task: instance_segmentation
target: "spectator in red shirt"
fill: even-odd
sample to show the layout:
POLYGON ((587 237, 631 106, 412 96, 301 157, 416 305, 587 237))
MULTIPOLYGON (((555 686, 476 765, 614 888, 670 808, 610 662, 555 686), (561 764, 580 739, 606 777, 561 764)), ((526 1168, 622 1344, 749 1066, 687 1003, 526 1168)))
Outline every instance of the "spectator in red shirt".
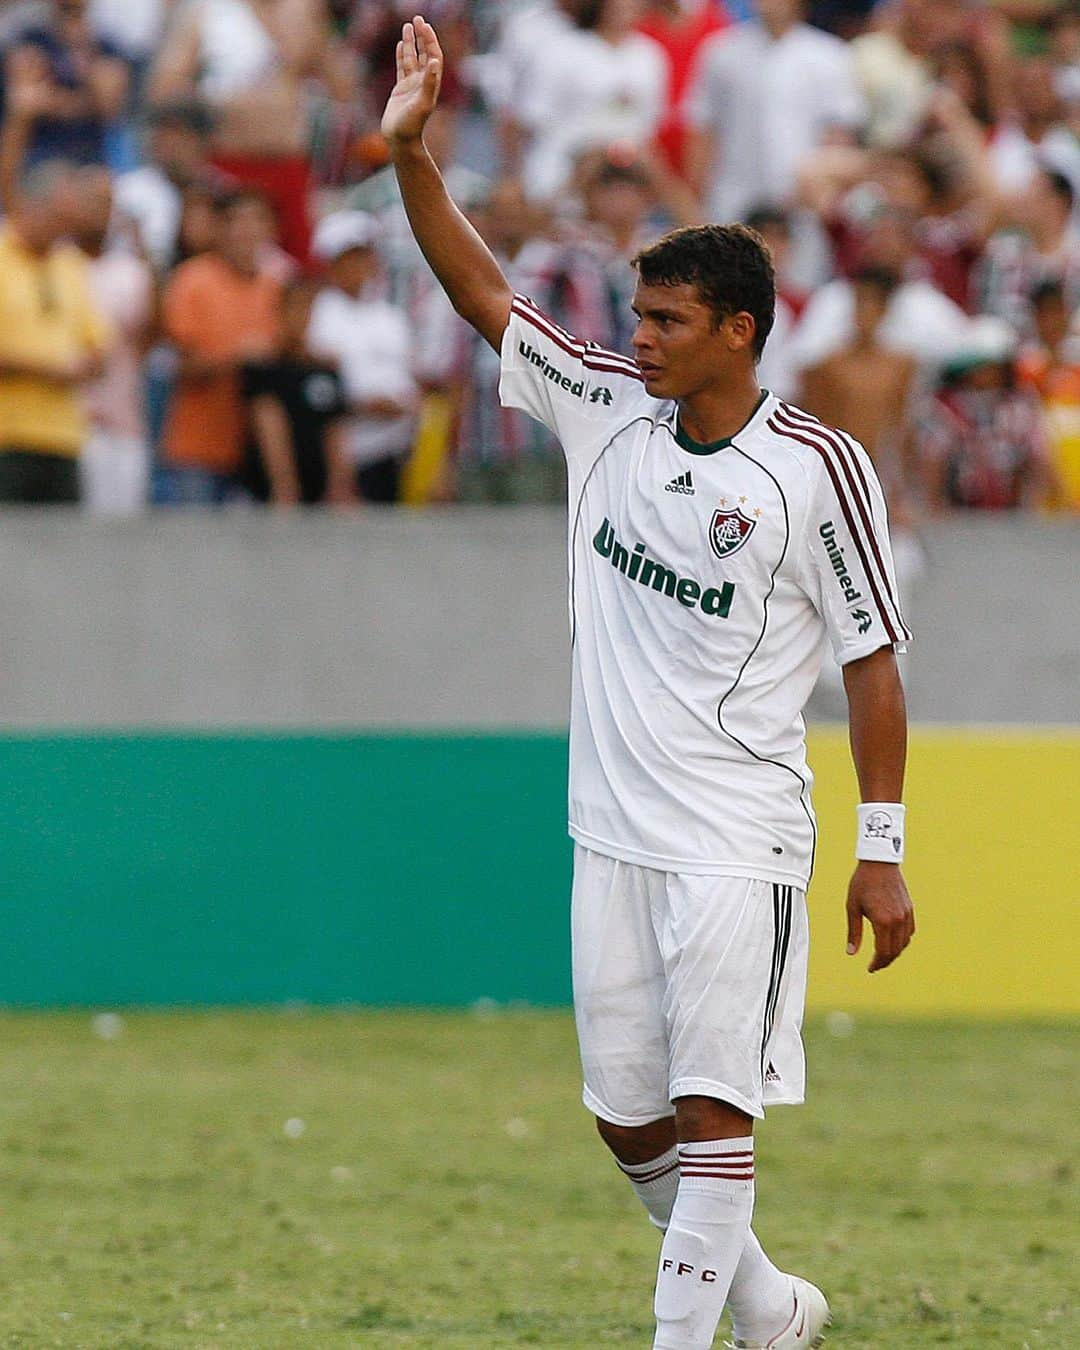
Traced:
POLYGON ((722 3, 717 0, 653 0, 644 7, 645 12, 637 25, 638 30, 650 37, 663 48, 669 63, 667 105, 658 134, 658 144, 672 168, 681 174, 685 173, 686 128, 683 110, 683 102, 699 49, 709 36, 729 26, 731 21, 722 3))

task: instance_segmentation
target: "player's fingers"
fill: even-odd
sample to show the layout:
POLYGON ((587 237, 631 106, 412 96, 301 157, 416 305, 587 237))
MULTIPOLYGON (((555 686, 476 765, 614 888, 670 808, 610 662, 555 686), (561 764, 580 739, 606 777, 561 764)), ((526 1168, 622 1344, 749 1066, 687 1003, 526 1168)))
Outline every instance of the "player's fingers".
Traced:
POLYGON ((900 955, 908 941, 906 916, 875 927, 875 951, 873 959, 868 969, 872 972, 887 967, 900 955))
POLYGON ((873 973, 888 966, 894 960, 897 953, 893 948, 893 943, 888 933, 883 930, 875 930, 875 948, 873 957, 868 967, 869 972, 873 973))
POLYGON ((414 28, 412 23, 404 23, 402 33, 402 49, 403 71, 406 76, 415 72, 418 68, 416 41, 414 28))
POLYGON ((396 81, 401 81, 404 77, 404 43, 400 40, 396 44, 395 56, 396 76, 396 81))
POLYGON ((417 15, 414 19, 414 26, 418 36, 418 44, 423 55, 428 59, 442 59, 441 47, 435 29, 423 16, 417 15))
POLYGON ((847 910, 847 954, 852 955, 856 954, 861 946, 863 929, 863 915, 859 908, 849 903, 847 910))

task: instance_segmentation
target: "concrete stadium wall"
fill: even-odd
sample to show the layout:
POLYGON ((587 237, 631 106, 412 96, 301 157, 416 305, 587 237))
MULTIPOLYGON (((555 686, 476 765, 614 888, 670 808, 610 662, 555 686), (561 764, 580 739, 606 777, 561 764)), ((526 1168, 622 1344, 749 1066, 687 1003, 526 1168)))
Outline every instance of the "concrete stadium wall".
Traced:
MULTIPOLYGON (((565 725, 568 691, 564 527, 561 512, 506 509, 392 513, 373 509, 356 515, 170 514, 107 524, 64 512, 9 512, 0 518, 0 723, 13 727, 261 727, 559 728, 565 725)), ((1074 722, 1080 685, 1080 532, 1074 524, 997 518, 936 525, 926 534, 927 569, 910 604, 917 636, 905 668, 913 720, 941 722, 1074 722)))

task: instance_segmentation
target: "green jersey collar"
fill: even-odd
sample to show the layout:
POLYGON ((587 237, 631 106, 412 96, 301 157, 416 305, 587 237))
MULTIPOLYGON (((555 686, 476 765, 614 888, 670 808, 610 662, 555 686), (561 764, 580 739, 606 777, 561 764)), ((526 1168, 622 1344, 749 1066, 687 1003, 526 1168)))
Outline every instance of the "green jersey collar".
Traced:
MULTIPOLYGON (((674 436, 679 446, 689 453, 696 455, 710 455, 728 447, 732 444, 734 436, 726 437, 710 443, 701 443, 690 437, 683 427, 677 412, 674 427, 674 436)), ((739 435, 755 418, 769 395, 769 391, 762 388, 760 396, 754 408, 744 424, 734 435, 739 435)))

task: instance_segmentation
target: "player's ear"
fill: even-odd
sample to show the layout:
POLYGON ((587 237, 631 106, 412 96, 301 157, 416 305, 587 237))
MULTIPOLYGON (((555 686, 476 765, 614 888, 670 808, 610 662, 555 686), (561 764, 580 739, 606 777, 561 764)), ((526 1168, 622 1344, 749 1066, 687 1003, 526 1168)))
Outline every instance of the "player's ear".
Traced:
POLYGON ((739 311, 727 319, 725 326, 727 333, 729 350, 735 352, 752 346, 756 333, 756 324, 752 315, 746 311, 739 311))

